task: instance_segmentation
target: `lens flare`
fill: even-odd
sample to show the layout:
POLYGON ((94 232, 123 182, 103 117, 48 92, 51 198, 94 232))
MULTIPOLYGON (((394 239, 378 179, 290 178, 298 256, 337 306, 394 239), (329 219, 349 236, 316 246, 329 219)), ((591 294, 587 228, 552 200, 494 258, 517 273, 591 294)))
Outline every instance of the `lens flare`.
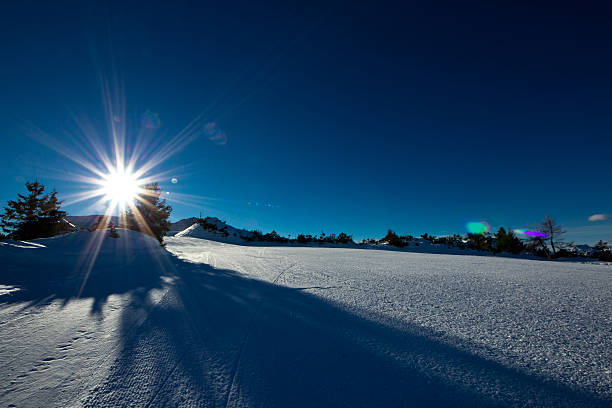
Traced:
POLYGON ((204 127, 204 132, 208 137, 210 141, 218 145, 223 145, 227 144, 227 139, 228 141, 227 134, 219 128, 215 122, 209 122, 204 127))
POLYGON ((544 233, 536 231, 532 231, 516 229, 513 231, 518 234, 521 234, 526 235, 539 237, 543 238, 547 238, 549 236, 545 233, 544 233))
POLYGON ((150 112, 152 111, 148 110, 142 115, 142 123, 145 128, 152 129, 156 129, 160 127, 161 122, 158 113, 150 112))
POLYGON ((172 178, 171 181, 171 183, 176 184, 178 183, 178 179, 176 178, 172 178))
POLYGON ((483 234, 489 231, 489 224, 483 221, 479 221, 481 222, 470 222, 466 223, 466 228, 469 233, 476 234, 483 234))
MULTIPOLYGON (((147 110, 142 116, 128 115, 125 96, 121 92, 125 87, 121 80, 122 76, 115 72, 108 76, 100 69, 99 76, 104 122, 101 127, 99 121, 72 113, 66 136, 61 138, 47 132, 29 121, 24 124, 24 134, 80 166, 69 173, 47 168, 48 176, 75 182, 75 192, 63 196, 65 207, 80 203, 89 203, 82 211, 87 212, 94 211, 102 214, 96 228, 101 231, 109 227, 113 219, 117 220, 117 227, 132 228, 149 235, 154 235, 140 209, 150 204, 150 197, 159 196, 163 193, 151 187, 156 181, 169 179, 178 174, 177 170, 166 168, 169 159, 183 150, 203 134, 218 144, 224 144, 228 138, 214 126, 204 130, 207 120, 202 112, 177 133, 168 138, 165 133, 158 135, 157 131, 162 125, 159 114, 147 110)), ((96 262, 103 242, 109 234, 98 231, 88 235, 87 249, 83 251, 77 262, 83 280, 77 298, 81 295, 96 262)), ((165 192, 164 198, 171 198, 186 205, 202 208, 202 201, 212 198, 165 192)), ((119 240, 120 244, 129 245, 127 240, 119 240)))

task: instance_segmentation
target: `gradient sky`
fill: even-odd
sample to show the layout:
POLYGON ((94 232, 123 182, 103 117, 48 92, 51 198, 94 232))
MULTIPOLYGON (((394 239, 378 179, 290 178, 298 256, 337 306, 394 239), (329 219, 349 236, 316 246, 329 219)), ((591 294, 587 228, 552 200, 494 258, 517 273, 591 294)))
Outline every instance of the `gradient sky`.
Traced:
MULTIPOLYGON (((146 147, 138 162, 144 163, 196 118, 191 134, 196 137, 155 169, 174 209, 172 220, 201 214, 219 217, 238 227, 290 234, 346 231, 358 238, 382 236, 389 227, 404 235, 465 233, 465 222, 484 220, 494 227, 526 228, 549 214, 566 226, 569 238, 578 242, 612 241, 612 220, 588 222, 592 213, 612 214, 611 162, 612 10, 575 3, 574 8, 555 3, 537 8, 492 2, 458 6, 456 2, 400 7, 354 2, 301 6, 279 3, 233 2, 211 5, 180 2, 90 2, 18 2, 4 6, 0 20, 0 139, 3 149, 0 204, 23 191, 23 181, 37 178, 66 198, 86 188, 75 178, 88 172, 59 151, 95 160, 96 152, 85 146, 94 139, 111 153, 100 82, 108 78, 113 101, 125 103, 125 113, 112 113, 116 122, 126 126, 128 147, 138 143, 146 147), (143 126, 142 115, 149 111, 159 115, 160 127, 143 126), (41 140, 40 130, 53 139, 41 140), (83 133, 83 122, 92 126, 83 133)), ((72 215, 100 212, 90 201, 66 206, 72 215)))

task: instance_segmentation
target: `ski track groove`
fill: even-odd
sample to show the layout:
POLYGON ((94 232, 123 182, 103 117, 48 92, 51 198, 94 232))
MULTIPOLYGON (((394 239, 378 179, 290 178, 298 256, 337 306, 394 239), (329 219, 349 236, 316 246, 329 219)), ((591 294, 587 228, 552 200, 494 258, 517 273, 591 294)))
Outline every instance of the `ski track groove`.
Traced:
MULTIPOLYGON (((227 408, 231 399, 232 391, 244 351, 246 345, 251 332, 260 316, 264 303, 264 298, 262 297, 259 302, 255 313, 248 327, 244 337, 238 349, 238 354, 232 367, 231 378, 225 399, 224 407, 227 408)), ((272 282, 275 286, 278 280, 284 273, 293 268, 297 264, 293 263, 281 271, 272 282)), ((281 258, 285 260, 287 258, 281 258)))
POLYGON ((175 362, 173 367, 164 379, 159 385, 157 389, 153 395, 144 407, 149 408, 151 405, 155 400, 170 378, 174 372, 175 372, 179 365, 182 360, 187 353, 186 349, 175 362))

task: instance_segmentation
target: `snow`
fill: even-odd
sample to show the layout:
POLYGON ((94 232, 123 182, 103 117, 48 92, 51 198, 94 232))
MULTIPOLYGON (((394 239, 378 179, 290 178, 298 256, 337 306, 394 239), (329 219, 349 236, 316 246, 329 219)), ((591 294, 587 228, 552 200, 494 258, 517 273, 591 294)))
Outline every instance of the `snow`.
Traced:
MULTIPOLYGON (((187 237, 200 238, 231 243, 247 243, 246 238, 251 237, 254 233, 242 229, 238 229, 225 223, 217 218, 211 217, 206 219, 207 224, 215 227, 208 230, 198 223, 193 224, 187 228, 179 232, 171 235, 178 237, 187 237)), ((181 222, 186 220, 181 220, 181 222)))
POLYGON ((198 219, 199 218, 193 217, 190 218, 182 219, 174 223, 171 223, 170 228, 170 229, 167 234, 167 235, 172 236, 180 232, 197 223, 198 219))
POLYGON ((200 224, 196 223, 182 231, 179 232, 174 236, 179 237, 183 237, 204 238, 213 238, 220 237, 222 234, 216 231, 205 230, 200 224))
POLYGON ((153 238, 119 228, 120 239, 108 238, 108 231, 80 232, 54 238, 0 245, 0 405, 29 406, 443 406, 608 406, 612 405, 611 266, 464 255, 432 254, 366 249, 236 245, 194 237, 197 233, 165 238, 168 246, 161 248, 153 238))

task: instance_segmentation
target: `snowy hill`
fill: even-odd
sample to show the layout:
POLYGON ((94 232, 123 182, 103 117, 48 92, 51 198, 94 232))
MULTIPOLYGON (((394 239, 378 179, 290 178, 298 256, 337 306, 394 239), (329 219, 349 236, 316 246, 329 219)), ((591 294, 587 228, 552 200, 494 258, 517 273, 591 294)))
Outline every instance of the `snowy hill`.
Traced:
POLYGON ((175 234, 184 230, 196 223, 197 223, 198 219, 199 218, 193 217, 190 218, 182 219, 174 223, 171 223, 170 228, 170 229, 167 234, 169 236, 175 235, 175 234))
POLYGON ((253 232, 235 228, 216 218, 209 218, 206 219, 205 227, 198 223, 195 223, 189 227, 175 234, 178 237, 188 237, 206 239, 227 242, 245 242, 245 238, 253 236, 253 232))
POLYGON ((182 231, 181 231, 174 235, 177 237, 187 237, 208 239, 212 239, 224 237, 227 235, 223 233, 218 231, 205 230, 199 223, 194 223, 194 224, 182 231))
POLYGON ((85 286, 83 294, 93 293, 96 297, 107 288, 106 282, 101 282, 108 278, 114 283, 118 283, 126 276, 117 276, 136 264, 145 269, 157 269, 158 265, 153 263, 155 258, 167 257, 167 254, 154 238, 131 230, 117 229, 120 237, 116 239, 110 238, 108 230, 81 231, 59 236, 25 242, 8 240, 0 242, 0 262, 3 266, 1 277, 3 285, 11 285, 15 289, 13 298, 31 298, 40 295, 42 291, 55 297, 70 296, 77 296, 81 285, 87 275, 87 281, 94 284, 85 286))
POLYGON ((3 241, 0 251, 0 405, 25 407, 208 406, 312 407, 317 406, 449 406, 458 407, 491 406, 591 407, 612 405, 611 319, 612 267, 514 259, 339 248, 288 247, 256 247, 216 242, 187 236, 168 237, 165 249, 154 239, 136 232, 119 229, 120 238, 110 238, 108 231, 80 232, 29 242, 3 241))

